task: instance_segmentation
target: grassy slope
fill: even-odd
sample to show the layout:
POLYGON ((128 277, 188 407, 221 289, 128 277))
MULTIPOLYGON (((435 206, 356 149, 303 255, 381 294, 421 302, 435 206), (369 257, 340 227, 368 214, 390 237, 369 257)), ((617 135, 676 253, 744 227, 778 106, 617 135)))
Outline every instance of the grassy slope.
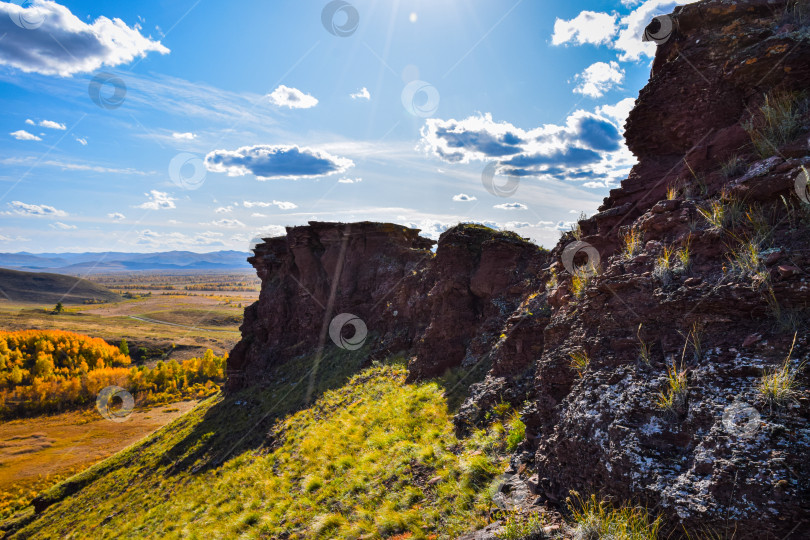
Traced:
POLYGON ((66 304, 82 303, 86 300, 95 300, 107 302, 121 301, 121 297, 106 288, 84 279, 59 274, 26 272, 0 268, 0 295, 4 299, 19 302, 25 302, 55 304, 60 301, 66 304))
POLYGON ((18 516, 11 538, 237 538, 385 537, 408 531, 418 538, 437 533, 442 537, 454 537, 461 531, 483 524, 483 515, 490 507, 486 486, 503 467, 504 428, 499 424, 464 441, 455 439, 445 398, 438 383, 404 384, 405 367, 394 365, 371 368, 347 380, 359 367, 366 355, 339 351, 321 361, 315 385, 316 400, 311 407, 289 415, 305 401, 310 358, 288 365, 271 386, 227 397, 216 396, 141 442, 53 488, 43 496, 53 504, 41 515, 18 516))

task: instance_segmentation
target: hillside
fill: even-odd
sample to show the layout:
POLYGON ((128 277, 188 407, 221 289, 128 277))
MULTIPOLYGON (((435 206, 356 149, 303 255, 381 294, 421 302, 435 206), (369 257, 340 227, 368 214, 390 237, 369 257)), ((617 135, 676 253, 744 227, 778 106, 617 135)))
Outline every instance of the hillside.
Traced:
POLYGON ((672 37, 659 43, 650 79, 627 120, 625 138, 638 163, 593 216, 582 220, 549 252, 515 234, 468 223, 452 227, 434 243, 414 229, 390 223, 310 222, 257 245, 250 260, 262 282, 259 300, 245 310, 241 339, 228 358, 226 391, 135 446, 41 494, 30 509, 2 525, 10 538, 144 537, 167 538, 537 538, 555 532, 556 538, 640 540, 667 538, 802 539, 810 522, 810 273, 810 35, 804 3, 706 0, 675 9, 672 37))
POLYGON ((122 272, 135 271, 185 271, 232 270, 250 268, 245 261, 246 253, 238 251, 221 251, 206 253, 197 253, 185 251, 168 251, 155 253, 98 252, 86 253, 6 253, 0 254, 0 267, 24 270, 48 270, 65 274, 122 272))
MULTIPOLYGON (((485 525, 487 512, 498 511, 486 489, 506 467, 506 434, 515 427, 509 420, 495 421, 476 437, 462 441, 455 437, 443 387, 447 381, 405 385, 407 371, 400 362, 368 369, 346 381, 367 352, 333 354, 322 359, 323 376, 314 379, 314 404, 274 425, 274 421, 306 403, 307 385, 279 381, 262 389, 254 388, 230 396, 210 398, 188 414, 141 442, 43 494, 34 504, 42 514, 35 519, 31 512, 3 525, 11 538, 81 538, 84 531, 93 531, 93 538, 266 537, 303 538, 379 538, 407 532, 418 538, 435 532, 452 538, 476 525, 485 525)), ((305 376, 312 357, 288 366, 286 376, 305 376)))
POLYGON ((80 304, 88 302, 114 302, 122 300, 119 295, 103 287, 84 279, 59 274, 27 272, 0 268, 0 301, 5 300, 16 302, 47 304, 55 304, 60 301, 65 304, 80 304))

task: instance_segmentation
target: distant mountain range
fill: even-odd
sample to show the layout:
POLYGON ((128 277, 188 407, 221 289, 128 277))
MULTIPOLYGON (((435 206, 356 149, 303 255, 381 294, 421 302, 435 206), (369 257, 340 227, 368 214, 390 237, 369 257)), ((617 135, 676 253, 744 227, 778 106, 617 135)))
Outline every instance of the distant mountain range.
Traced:
POLYGON ((149 253, 105 252, 97 253, 0 253, 0 268, 23 270, 46 270, 53 272, 69 274, 86 273, 99 273, 137 271, 172 271, 239 270, 252 268, 247 262, 248 253, 237 251, 219 251, 207 253, 197 253, 185 251, 167 251, 169 252, 149 253))

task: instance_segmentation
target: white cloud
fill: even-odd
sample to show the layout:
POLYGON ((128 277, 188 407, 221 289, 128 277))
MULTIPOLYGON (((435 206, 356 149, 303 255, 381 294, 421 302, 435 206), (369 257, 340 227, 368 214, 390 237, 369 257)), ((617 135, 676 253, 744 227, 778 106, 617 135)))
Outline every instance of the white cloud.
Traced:
POLYGON ((616 25, 616 15, 589 11, 582 11, 578 16, 571 20, 556 19, 552 39, 552 45, 559 45, 572 42, 576 44, 602 44, 609 43, 616 34, 618 29, 616 25))
POLYGON ((260 218, 267 217, 267 215, 262 213, 256 212, 255 212, 251 214, 251 217, 255 217, 260 218))
POLYGON ((210 247, 214 246, 223 247, 222 237, 222 233, 207 231, 194 235, 188 235, 178 232, 162 233, 146 229, 138 233, 138 237, 136 243, 158 248, 162 250, 171 249, 187 249, 190 247, 203 246, 210 247))
POLYGON ((177 199, 170 197, 168 193, 152 190, 145 195, 150 198, 150 200, 137 206, 139 208, 154 210, 165 209, 172 209, 176 208, 174 201, 177 199))
POLYGON ((453 201, 460 202, 464 202, 477 200, 475 196, 472 196, 462 193, 455 195, 452 198, 453 201))
POLYGON ((511 203, 505 203, 493 206, 493 208, 505 210, 525 210, 529 208, 526 205, 518 202, 513 202, 511 203))
POLYGON ((339 183, 350 184, 358 183, 362 182, 362 178, 358 177, 357 178, 353 178, 343 177, 338 180, 339 183))
POLYGON ((291 88, 284 85, 281 85, 267 96, 273 104, 279 107, 284 107, 300 109, 305 109, 315 107, 319 103, 317 99, 295 88, 291 88))
POLYGON ((524 130, 506 122, 495 122, 489 113, 460 120, 428 119, 422 129, 419 147, 448 163, 468 163, 473 161, 496 162, 495 173, 521 177, 530 176, 580 181, 597 179, 617 170, 617 165, 625 166, 622 156, 623 141, 618 128, 611 120, 583 110, 577 110, 566 119, 565 125, 548 124, 531 130, 524 130))
POLYGON ((630 112, 635 105, 635 98, 626 98, 613 105, 604 105, 596 108, 596 114, 612 119, 618 127, 623 127, 628 117, 630 112))
POLYGON ((574 92, 594 98, 602 97, 604 94, 615 86, 621 84, 624 79, 625 73, 616 61, 610 61, 609 63, 601 62, 597 62, 588 67, 580 74, 575 77, 579 83, 574 92))
POLYGON ((64 124, 49 120, 43 120, 38 124, 42 127, 58 130, 66 130, 66 125, 64 124))
POLYGON ((7 204, 15 214, 30 216, 65 217, 69 214, 51 206, 45 205, 28 204, 18 201, 13 201, 7 204))
POLYGON ((74 139, 83 146, 86 146, 88 143, 86 138, 79 137, 74 135, 74 139))
POLYGON ((18 165, 35 164, 38 166, 49 166, 65 170, 70 170, 89 171, 101 173, 119 174, 126 174, 144 176, 156 174, 152 172, 146 172, 133 169, 126 169, 112 168, 81 163, 64 162, 53 160, 38 160, 33 157, 25 157, 23 158, 10 158, 0 159, 0 164, 9 165, 18 165))
POLYGON ((11 136, 18 140, 35 141, 39 141, 43 140, 39 137, 24 130, 19 130, 14 132, 10 133, 11 136))
POLYGON ((60 230, 69 230, 76 229, 76 226, 72 225, 69 225, 58 221, 50 225, 52 228, 60 230))
POLYGON ((355 100, 362 99, 366 100, 370 100, 371 97, 369 92, 367 88, 363 87, 362 89, 357 92, 353 93, 350 94, 350 97, 355 100))
POLYGON ((655 42, 643 42, 642 38, 646 27, 656 15, 670 14, 676 6, 685 4, 694 0, 646 0, 637 8, 628 15, 622 18, 620 22, 621 30, 614 44, 615 48, 620 51, 619 60, 624 61, 637 61, 643 57, 654 58, 656 47, 655 42))
POLYGON ((230 228, 240 228, 245 227, 244 223, 238 220, 234 219, 229 219, 225 218, 227 219, 216 220, 210 223, 212 225, 217 227, 230 228))
POLYGON ((230 176, 241 176, 252 173, 260 180, 310 178, 342 173, 355 165, 351 159, 334 156, 325 151, 310 148, 287 145, 257 145, 241 147, 235 151, 215 150, 205 156, 205 166, 209 171, 226 173, 230 176))
POLYGON ((233 205, 229 205, 224 207, 219 207, 215 209, 215 213, 228 213, 232 211, 233 209, 233 205))
POLYGON ((282 210, 288 210, 297 208, 297 205, 291 202, 285 201, 281 201, 273 200, 272 202, 254 201, 244 201, 243 204, 246 208, 259 207, 267 208, 265 207, 275 206, 282 210))
POLYGON ((6 35, 6 39, 0 40, 0 64, 8 65, 26 72, 34 72, 46 75, 70 76, 77 73, 87 73, 95 71, 103 66, 112 67, 127 63, 152 51, 167 55, 169 50, 159 42, 142 35, 137 27, 130 28, 119 18, 112 19, 102 16, 90 24, 83 22, 66 7, 52 1, 35 0, 34 6, 27 9, 12 3, 0 2, 0 35, 6 35), (38 20, 41 24, 35 28, 22 28, 12 21, 21 18, 38 20))
POLYGON ((171 136, 175 139, 186 140, 193 140, 196 138, 196 134, 189 132, 180 133, 178 132, 173 132, 171 136))
POLYGON ((117 213, 111 213, 107 214, 107 218, 108 217, 114 221, 121 221, 125 219, 125 215, 124 214, 115 212, 117 213))
POLYGON ((31 119, 26 119, 25 122, 27 124, 33 126, 37 124, 31 119))

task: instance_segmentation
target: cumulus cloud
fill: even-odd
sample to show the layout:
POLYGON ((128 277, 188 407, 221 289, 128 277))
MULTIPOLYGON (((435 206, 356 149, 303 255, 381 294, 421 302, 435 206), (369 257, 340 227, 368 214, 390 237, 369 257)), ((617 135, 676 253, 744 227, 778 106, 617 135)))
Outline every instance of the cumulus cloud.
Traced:
POLYGON ((125 215, 121 213, 115 212, 117 213, 111 213, 107 214, 107 218, 108 217, 114 221, 121 221, 125 219, 125 215))
POLYGON ((604 94, 615 86, 620 85, 624 79, 625 73, 616 61, 610 61, 609 63, 601 62, 597 62, 588 67, 581 73, 575 77, 579 84, 573 91, 593 98, 601 98, 604 94))
POLYGON ((617 32, 616 20, 617 16, 611 14, 588 11, 583 11, 578 16, 571 20, 556 19, 552 39, 552 45, 560 45, 572 42, 576 44, 604 44, 610 42, 617 32))
POLYGON ((291 88, 284 85, 281 85, 268 95, 271 102, 278 107, 284 107, 300 109, 305 109, 315 107, 319 103, 317 99, 295 88, 291 88))
POLYGON ((357 92, 349 94, 351 98, 355 100, 362 99, 366 100, 370 100, 371 97, 369 92, 367 88, 364 87, 357 92))
POLYGON ((37 124, 31 119, 26 119, 25 122, 27 124, 33 126, 37 124))
POLYGON ((459 193, 459 194, 453 196, 451 200, 458 202, 465 202, 477 200, 475 196, 471 196, 463 193, 459 193))
POLYGON ((168 193, 155 190, 151 190, 149 193, 145 194, 150 200, 137 206, 139 208, 154 210, 167 209, 172 209, 176 208, 175 203, 175 198, 170 197, 168 193))
POLYGON ((257 145, 241 147, 235 151, 215 150, 206 155, 205 166, 209 171, 226 173, 230 176, 241 176, 252 173, 258 180, 308 178, 343 173, 354 165, 352 160, 332 155, 324 151, 303 147, 284 145, 257 145))
POLYGON ((511 203, 505 203, 493 206, 493 208, 507 210, 526 210, 528 207, 524 204, 517 202, 513 202, 511 203))
POLYGON ((215 213, 228 213, 232 211, 233 209, 233 205, 229 205, 224 207, 219 207, 215 209, 215 213))
POLYGON ((294 203, 286 201, 281 201, 273 200, 272 202, 256 201, 244 201, 243 204, 246 208, 259 207, 265 207, 275 206, 283 210, 295 209, 298 206, 294 203))
POLYGON ((68 214, 51 206, 45 205, 28 204, 18 201, 13 201, 7 204, 14 213, 25 216, 66 217, 68 214))
POLYGON ((64 124, 49 120, 43 120, 38 124, 42 127, 58 130, 66 130, 66 125, 64 124))
POLYGON ((362 178, 358 177, 354 178, 343 177, 345 178, 341 178, 337 181, 340 183, 349 184, 359 183, 362 182, 362 178))
POLYGON ((102 16, 90 24, 79 19, 66 7, 52 1, 34 0, 33 6, 25 8, 12 3, 0 2, 0 35, 6 35, 5 39, 0 40, 0 64, 11 66, 25 72, 34 72, 46 75, 70 76, 74 74, 92 72, 104 66, 112 67, 127 63, 150 52, 169 53, 169 49, 160 43, 142 35, 138 26, 130 27, 120 19, 112 19, 102 16), (22 18, 42 23, 35 27, 23 28, 13 22, 22 18))
POLYGON ((216 220, 210 223, 212 225, 217 227, 228 228, 242 228, 246 225, 240 221, 235 219, 230 219, 224 218, 226 219, 216 220))
POLYGON ((613 105, 604 105, 596 108, 596 112, 598 115, 612 119, 617 126, 623 126, 628 118, 630 112, 635 105, 635 98, 626 98, 613 105))
POLYGON ((583 11, 575 18, 569 21, 556 19, 551 44, 558 45, 571 43, 579 45, 587 43, 598 45, 609 45, 619 52, 618 57, 619 61, 638 61, 645 57, 650 58, 654 57, 656 46, 655 42, 643 42, 642 37, 645 29, 655 16, 671 13, 676 7, 694 0, 621 0, 626 7, 637 6, 629 13, 620 17, 614 14, 587 11, 583 11))
POLYGON ((50 225, 53 228, 59 230, 70 230, 78 228, 76 226, 67 224, 58 221, 50 225))
POLYGON ((656 47, 655 42, 643 42, 642 37, 645 29, 655 16, 671 13, 675 7, 688 3, 694 0, 646 0, 628 15, 622 18, 620 22, 621 29, 613 46, 620 51, 619 60, 624 61, 637 61, 643 57, 654 58, 656 47))
POLYGON ((19 130, 14 132, 10 133, 11 136, 18 140, 33 141, 39 141, 43 140, 39 137, 24 130, 19 130))
POLYGON ((88 143, 86 138, 79 137, 74 135, 74 139, 83 146, 86 146, 88 143))
POLYGON ((189 132, 178 133, 180 132, 173 132, 171 136, 175 139, 186 140, 192 140, 196 138, 196 134, 189 132))
POLYGON ((549 124, 530 130, 524 130, 506 122, 494 122, 490 114, 476 116, 461 120, 428 119, 421 132, 420 148, 449 163, 467 163, 473 161, 498 161, 498 173, 519 176, 551 176, 566 179, 579 179, 599 171, 603 174, 613 158, 611 154, 622 149, 622 138, 616 125, 608 119, 579 109, 571 114, 564 125, 549 124))

